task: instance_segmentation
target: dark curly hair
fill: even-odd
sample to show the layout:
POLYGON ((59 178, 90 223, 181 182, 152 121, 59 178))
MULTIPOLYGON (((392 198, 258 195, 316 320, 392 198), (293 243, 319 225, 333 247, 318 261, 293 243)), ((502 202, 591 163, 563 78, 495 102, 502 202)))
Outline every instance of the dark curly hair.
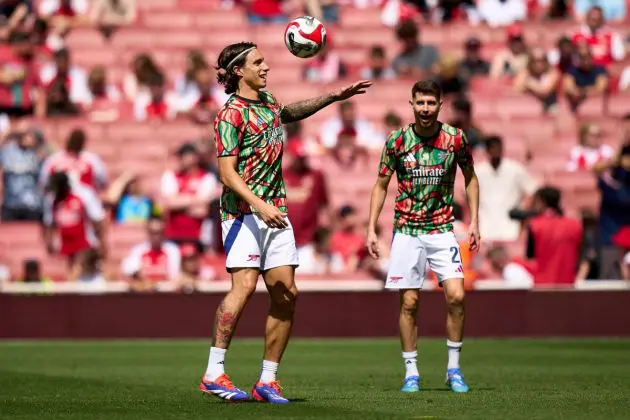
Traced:
POLYGON ((233 68, 236 66, 243 66, 246 60, 248 54, 241 54, 246 50, 254 48, 258 48, 256 44, 251 42, 239 42, 241 43, 232 44, 224 48, 219 55, 216 68, 217 72, 217 81, 225 87, 225 93, 230 94, 235 93, 237 89, 239 80, 239 76, 234 73, 233 68))

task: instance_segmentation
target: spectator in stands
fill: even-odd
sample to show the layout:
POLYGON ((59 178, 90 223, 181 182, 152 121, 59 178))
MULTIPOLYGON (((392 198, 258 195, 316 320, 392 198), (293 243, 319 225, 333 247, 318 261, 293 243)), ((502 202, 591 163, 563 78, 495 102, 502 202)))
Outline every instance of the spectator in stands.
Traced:
POLYGON ((369 51, 367 63, 367 66, 363 67, 361 71, 361 78, 368 80, 390 80, 395 78, 396 74, 387 61, 387 59, 384 46, 379 45, 373 45, 369 51))
POLYGON ((156 211, 152 199, 144 191, 141 178, 131 171, 126 171, 113 181, 107 191, 105 200, 109 207, 111 207, 115 216, 115 221, 120 224, 145 224, 156 211))
POLYGON ((339 104, 339 116, 328 120, 322 126, 320 139, 323 146, 329 149, 334 149, 337 145, 340 136, 348 133, 352 133, 356 139, 356 144, 363 147, 371 149, 377 149, 381 147, 385 139, 374 132, 374 129, 368 121, 360 118, 357 115, 355 103, 351 101, 344 101, 339 104))
POLYGON ((386 136, 390 133, 403 127, 403 121, 401 117, 397 113, 393 111, 386 112, 384 119, 385 134, 386 136))
POLYGON ((224 93, 224 90, 219 88, 214 82, 215 79, 213 70, 209 67, 204 67, 196 70, 194 78, 194 87, 188 87, 188 93, 184 96, 180 97, 180 103, 179 110, 181 114, 189 116, 196 123, 210 125, 220 108, 227 100, 230 97, 224 93))
POLYGON ((86 105, 91 121, 100 122, 113 122, 119 118, 119 103, 121 99, 121 93, 115 85, 108 82, 106 68, 103 66, 95 66, 91 71, 88 77, 89 101, 86 105))
POLYGON ((563 74, 569 71, 570 68, 573 67, 575 59, 575 47, 571 39, 566 36, 562 36, 557 42, 555 49, 549 51, 547 58, 549 63, 554 66, 563 74))
POLYGON ((551 187, 542 187, 535 193, 532 203, 532 210, 538 214, 528 221, 528 234, 527 257, 534 260, 536 265, 535 285, 572 285, 576 282, 583 232, 581 224, 578 220, 564 216, 560 206, 561 194, 558 189, 551 187))
POLYGON ((43 189, 48 185, 50 176, 57 172, 63 172, 69 176, 73 184, 81 184, 89 188, 99 191, 105 189, 108 182, 106 165, 98 155, 85 150, 86 142, 86 137, 85 132, 80 129, 75 129, 70 134, 65 146, 65 150, 60 151, 53 154, 45 160, 40 173, 40 185, 43 189))
POLYGON ((138 94, 134 102, 134 116, 137 121, 156 121, 160 122, 175 119, 179 108, 176 98, 172 92, 167 91, 165 77, 161 72, 155 72, 150 75, 147 81, 148 92, 143 92, 138 94))
POLYGON ((329 36, 325 45, 319 53, 312 59, 308 61, 304 68, 304 80, 317 83, 330 83, 347 78, 348 73, 348 69, 341 56, 333 50, 332 40, 329 36))
POLYGON ((363 234, 359 231, 358 217, 356 213, 356 209, 350 205, 345 205, 339 210, 337 224, 337 229, 333 234, 331 240, 331 252, 338 253, 343 259, 346 271, 353 271, 357 268, 359 261, 359 255, 364 246, 365 239, 363 234))
POLYGON ((580 258, 576 280, 579 282, 589 279, 598 279, 600 270, 600 255, 598 243, 599 241, 597 228, 598 224, 597 218, 593 212, 589 209, 582 209, 581 214, 583 234, 580 258))
POLYGON ((594 7, 600 9, 599 14, 608 21, 615 21, 620 22, 624 20, 626 16, 626 0, 575 0, 574 5, 574 13, 576 18, 580 21, 586 20, 588 23, 589 15, 594 7))
POLYGON ((557 102, 557 92, 561 77, 560 71, 550 66, 544 50, 540 48, 535 48, 530 51, 527 66, 516 77, 514 81, 514 87, 517 91, 531 95, 540 101, 543 107, 545 113, 555 111, 557 102))
POLYGON ((578 144, 571 149, 569 159, 567 166, 567 170, 572 172, 590 170, 599 162, 612 158, 615 152, 611 146, 601 143, 601 129, 599 125, 595 123, 582 123, 579 130, 579 135, 578 144))
POLYGON ((453 95, 460 95, 465 94, 467 88, 466 81, 461 70, 459 61, 454 54, 443 54, 436 65, 434 80, 442 87, 442 94, 446 97, 453 95))
POLYGON ((17 281, 25 283, 49 283, 53 280, 43 274, 41 268, 41 264, 39 260, 33 259, 28 259, 23 262, 22 277, 17 281))
POLYGON ((430 75, 439 58, 439 53, 435 46, 421 43, 419 38, 420 32, 416 24, 412 21, 404 21, 396 28, 396 35, 402 46, 402 50, 394 60, 392 66, 397 75, 419 79, 430 75))
POLYGON ((77 273, 82 273, 87 260, 90 256, 89 251, 93 249, 98 251, 102 258, 106 258, 105 223, 105 213, 100 201, 93 190, 79 184, 72 185, 70 178, 65 172, 56 172, 50 177, 49 192, 45 199, 43 220, 44 224, 44 239, 47 249, 50 254, 58 253, 67 258, 71 272, 78 278, 77 273), (59 238, 59 248, 56 247, 54 238, 56 233, 59 238))
POLYGON ((160 218, 151 218, 147 225, 147 241, 133 247, 128 255, 122 262, 122 272, 129 282, 132 291, 141 292, 147 292, 156 291, 158 282, 166 282, 174 285, 179 282, 181 271, 181 256, 179 248, 175 244, 165 240, 165 224, 160 218))
POLYGON ((466 135, 470 145, 473 147, 480 147, 484 145, 484 134, 476 125, 473 120, 472 113, 472 104, 465 96, 461 96, 452 102, 452 112, 453 110, 452 118, 449 124, 455 127, 462 129, 466 135))
POLYGON ((141 94, 149 94, 149 82, 153 74, 160 72, 160 69, 151 56, 147 54, 138 54, 133 59, 131 67, 131 72, 125 75, 123 83, 123 90, 128 100, 133 101, 141 94))
POLYGON ((570 9, 569 0, 545 0, 543 1, 538 1, 538 6, 546 6, 546 9, 544 13, 544 18, 550 20, 564 20, 570 18, 571 9, 570 9))
POLYGON ((74 266, 77 268, 69 273, 68 280, 72 282, 79 282, 84 284, 88 284, 92 286, 100 286, 104 288, 107 281, 103 268, 103 259, 99 252, 94 249, 88 249, 85 253, 80 266, 74 266))
POLYGON ((510 25, 507 29, 507 48, 501 51, 494 57, 491 65, 490 74, 494 79, 505 77, 511 78, 516 76, 522 70, 527 67, 528 57, 528 47, 524 38, 521 25, 510 25))
POLYGON ((42 221, 43 199, 42 193, 37 183, 39 171, 43 158, 41 151, 44 147, 44 140, 42 134, 36 130, 31 128, 24 131, 16 132, 13 136, 15 140, 9 142, 0 149, 0 168, 2 175, 3 195, 1 213, 1 222, 20 221, 42 221))
POLYGON ((488 250, 487 257, 493 270, 499 274, 507 287, 522 288, 531 288, 534 284, 534 277, 524 262, 511 258, 503 245, 494 245, 488 250))
POLYGON ((477 38, 470 38, 465 42, 464 57, 460 64, 463 77, 467 80, 475 76, 485 76, 489 74, 490 70, 490 66, 489 62, 482 58, 480 53, 481 49, 481 41, 477 38))
POLYGON ((195 78, 198 70, 208 68, 209 66, 203 52, 197 49, 188 50, 186 57, 186 68, 184 73, 176 78, 174 86, 175 90, 175 93, 182 97, 185 97, 191 93, 197 93, 198 89, 195 78))
POLYGON ((129 25, 135 21, 137 16, 136 0, 93 0, 89 17, 92 24, 98 27, 105 38, 109 39, 117 28, 129 25))
POLYGON ((180 248, 181 258, 181 273, 178 282, 177 288, 184 293, 193 293, 196 289, 198 280, 199 280, 201 269, 201 254, 197 246, 186 244, 180 248))
POLYGON ((32 0, 5 0, 0 3, 0 42, 4 42, 8 40, 13 32, 19 29, 22 24, 33 11, 32 0))
POLYGON ((577 65, 569 69, 563 80, 563 90, 573 112, 577 112, 579 105, 589 98, 604 96, 608 90, 609 86, 609 77, 605 68, 601 66, 594 64, 591 53, 586 48, 582 48, 578 53, 578 60, 577 65))
POLYGON ((310 238, 308 243, 298 249, 298 256, 300 264, 296 271, 297 275, 325 275, 342 273, 345 268, 343 258, 338 252, 334 252, 331 248, 331 231, 323 226, 315 230, 312 237, 312 243, 310 238))
POLYGON ((243 3, 246 5, 248 21, 251 24, 285 23, 288 19, 288 18, 283 7, 284 5, 281 0, 248 0, 243 3))
POLYGON ((200 156, 194 144, 186 143, 177 150, 178 166, 175 171, 166 171, 163 175, 161 181, 161 196, 160 205, 166 216, 166 237, 179 244, 190 243, 201 246, 202 225, 208 214, 210 202, 216 195, 218 184, 215 176, 201 168, 200 156))
POLYGON ((89 6, 87 0, 42 0, 39 6, 38 15, 48 21, 50 26, 55 33, 61 36, 67 35, 71 29, 89 24, 89 20, 87 15, 89 6))
POLYGON ((32 44, 27 33, 15 32, 10 36, 10 46, 0 45, 0 115, 5 114, 12 118, 33 115, 35 101, 42 95, 39 86, 39 78, 32 44))
POLYGON ((477 10, 481 19, 487 23, 491 27, 507 26, 519 22, 526 20, 527 16, 527 5, 525 0, 477 0, 477 10))
POLYGON ((573 43, 577 46, 588 46, 592 54, 593 63, 597 66, 606 67, 614 62, 623 60, 625 54, 625 50, 621 36, 616 32, 605 27, 605 22, 602 7, 596 6, 590 8, 586 16, 586 23, 573 36, 573 43))
POLYGON ((618 247, 620 256, 619 261, 620 272, 622 280, 630 281, 630 226, 625 226, 618 231, 613 237, 613 243, 618 247))
POLYGON ((296 245, 298 249, 310 243, 317 228, 324 219, 329 218, 328 222, 332 221, 331 209, 329 203, 329 196, 324 173, 311 167, 304 143, 300 140, 290 140, 286 149, 289 159, 289 164, 283 171, 283 176, 285 181, 287 193, 287 204, 290 214, 292 226, 294 230, 296 245))
POLYGON ((630 225, 630 113, 624 117, 625 129, 624 138, 612 158, 598 162, 594 165, 593 169, 598 178, 598 185, 601 195, 601 199, 599 211, 599 231, 601 243, 601 264, 600 279, 614 279, 620 277, 618 261, 618 251, 614 246, 612 238, 622 227, 630 225))
POLYGON ((305 11, 308 16, 312 16, 325 23, 337 24, 339 20, 339 6, 336 0, 305 0, 305 11))
POLYGON ((38 105, 38 109, 37 113, 39 116, 50 115, 75 115, 85 106, 89 104, 91 96, 88 86, 87 74, 83 68, 72 64, 70 52, 66 49, 62 49, 54 52, 53 57, 53 62, 43 67, 40 73, 40 77, 42 82, 47 89, 47 96, 42 96, 42 100, 38 105))
POLYGON ((488 136, 485 141, 488 157, 488 161, 479 164, 476 169, 480 185, 480 204, 479 215, 481 236, 488 241, 513 241, 518 238, 520 229, 519 223, 511 219, 509 214, 512 209, 516 208, 536 190, 536 183, 523 165, 511 159, 503 157, 503 139, 498 136, 488 136))

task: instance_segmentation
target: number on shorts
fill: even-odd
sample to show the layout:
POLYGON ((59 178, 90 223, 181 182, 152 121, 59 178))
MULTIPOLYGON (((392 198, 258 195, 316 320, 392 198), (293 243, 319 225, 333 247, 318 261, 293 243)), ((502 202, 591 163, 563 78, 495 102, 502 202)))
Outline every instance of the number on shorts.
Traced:
POLYGON ((457 247, 451 247, 450 250, 451 253, 452 251, 452 262, 458 264, 462 263, 461 262, 459 256, 459 248, 457 247))

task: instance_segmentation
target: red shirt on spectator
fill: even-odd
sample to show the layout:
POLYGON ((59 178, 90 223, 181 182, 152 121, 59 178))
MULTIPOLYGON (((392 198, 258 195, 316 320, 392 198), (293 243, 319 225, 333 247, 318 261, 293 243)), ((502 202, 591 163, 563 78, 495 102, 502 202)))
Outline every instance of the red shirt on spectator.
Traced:
POLYGON ((301 246, 312 242, 314 233, 318 226, 318 215, 321 208, 329 204, 324 175, 322 172, 310 169, 304 173, 295 172, 290 168, 283 170, 283 177, 285 181, 287 192, 287 204, 290 213, 289 216, 294 230, 296 245, 301 246))
POLYGON ((618 34, 608 29, 603 28, 594 33, 586 26, 585 26, 573 35, 573 44, 578 45, 585 42, 590 48, 593 58, 593 64, 605 67, 609 66, 612 62, 622 60, 625 55, 623 41, 618 34))
MULTIPOLYGON (((181 195, 196 195, 200 197, 207 197, 211 196, 217 186, 215 177, 210 173, 200 169, 190 173, 175 172, 169 171, 164 174, 161 181, 161 192, 163 196, 181 195)), ((179 210, 175 211, 170 211, 167 218, 166 233, 167 238, 175 240, 199 240, 201 233, 201 229, 204 219, 192 216, 185 210, 179 210)))
POLYGON ((134 247, 122 263, 122 273, 131 278, 135 275, 139 275, 143 278, 154 282, 169 281, 176 281, 179 279, 181 262, 181 255, 178 246, 168 242, 164 242, 159 249, 155 249, 147 242, 134 247))
POLYGON ((105 165, 99 156, 93 153, 85 151, 81 152, 78 156, 64 151, 58 151, 45 160, 40 176, 40 183, 44 188, 48 183, 49 177, 56 172, 66 172, 74 182, 78 182, 92 188, 99 189, 106 186, 107 182, 107 173, 105 165))
POLYGON ((582 226, 578 220, 559 215, 550 209, 542 214, 533 218, 530 222, 530 257, 532 253, 536 263, 535 285, 566 284, 573 284, 576 278, 583 232, 582 226))
POLYGON ((283 15, 283 13, 280 1, 276 0, 253 0, 248 10, 249 13, 256 16, 265 17, 273 17, 283 15))
POLYGON ((56 201, 53 196, 47 196, 44 208, 44 225, 49 226, 55 226, 59 236, 61 244, 60 253, 65 256, 70 256, 93 247, 97 245, 97 240, 91 223, 104 221, 105 212, 99 199, 91 189, 81 186, 76 186, 65 199, 56 201))
POLYGON ((341 255, 345 263, 348 263, 352 257, 358 256, 364 247, 365 239, 363 235, 357 232, 337 231, 333 233, 331 240, 331 250, 341 255))

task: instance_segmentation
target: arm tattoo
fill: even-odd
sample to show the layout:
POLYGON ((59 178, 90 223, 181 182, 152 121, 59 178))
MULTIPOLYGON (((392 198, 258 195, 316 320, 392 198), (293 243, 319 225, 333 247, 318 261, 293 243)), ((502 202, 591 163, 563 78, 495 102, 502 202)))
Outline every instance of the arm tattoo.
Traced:
POLYGON ((297 102, 284 106, 281 113, 281 119, 282 123, 289 123, 298 121, 308 117, 314 114, 325 107, 331 104, 335 101, 333 94, 329 94, 297 102))
POLYGON ((216 346, 218 345, 227 347, 230 343, 237 323, 237 316, 225 308, 224 302, 221 302, 217 310, 214 329, 212 346, 216 346))

